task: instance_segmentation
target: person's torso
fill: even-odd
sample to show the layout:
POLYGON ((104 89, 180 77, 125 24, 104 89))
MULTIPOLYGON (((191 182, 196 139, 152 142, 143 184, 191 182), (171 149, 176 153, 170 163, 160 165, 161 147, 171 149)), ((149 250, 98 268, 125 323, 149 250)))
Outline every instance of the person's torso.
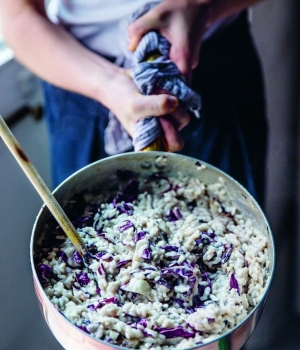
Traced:
MULTIPOLYGON (((149 0, 58 0, 50 0, 47 9, 47 13, 50 20, 63 26, 83 44, 99 54, 111 57, 116 57, 121 54, 121 47, 119 42, 120 32, 119 25, 121 20, 149 2, 149 0)), ((235 20, 238 15, 234 15, 224 20, 218 21, 211 26, 204 35, 204 40, 214 33, 235 20)))

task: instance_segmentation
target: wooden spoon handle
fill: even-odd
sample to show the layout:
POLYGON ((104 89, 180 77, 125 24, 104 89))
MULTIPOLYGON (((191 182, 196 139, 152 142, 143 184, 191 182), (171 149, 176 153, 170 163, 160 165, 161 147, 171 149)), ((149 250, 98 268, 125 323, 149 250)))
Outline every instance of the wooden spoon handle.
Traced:
POLYGON ((31 162, 14 136, 11 132, 1 115, 0 116, 0 135, 7 146, 23 170, 34 187, 49 209, 52 214, 55 218, 65 233, 71 241, 82 257, 87 252, 87 248, 71 222, 47 186, 44 182, 31 162))

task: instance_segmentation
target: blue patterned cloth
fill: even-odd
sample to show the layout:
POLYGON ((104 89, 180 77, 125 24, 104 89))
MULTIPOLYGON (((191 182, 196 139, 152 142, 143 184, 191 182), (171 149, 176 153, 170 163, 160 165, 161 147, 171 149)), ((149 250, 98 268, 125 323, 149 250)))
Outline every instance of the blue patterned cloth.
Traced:
MULTIPOLYGON (((153 31, 151 31, 142 38, 133 54, 128 53, 125 43, 123 44, 124 54, 127 58, 126 65, 132 68, 131 75, 140 92, 145 95, 150 95, 155 88, 159 88, 177 97, 182 108, 193 113, 196 117, 200 117, 201 98, 193 91, 189 88, 174 62, 170 60, 169 56, 170 44, 164 37, 153 31), (160 56, 150 62, 145 61, 147 55, 153 52, 159 52, 160 56)), ((126 151, 134 146, 135 151, 142 150, 154 141, 162 133, 158 119, 150 116, 140 120, 134 125, 132 145, 129 136, 116 118, 111 113, 109 123, 105 133, 105 151, 109 154, 114 154, 126 151)), ((133 14, 126 20, 127 26, 124 31, 127 32, 129 24, 145 13, 156 4, 147 4, 133 14)), ((127 43, 127 38, 126 36, 120 39, 127 43)))

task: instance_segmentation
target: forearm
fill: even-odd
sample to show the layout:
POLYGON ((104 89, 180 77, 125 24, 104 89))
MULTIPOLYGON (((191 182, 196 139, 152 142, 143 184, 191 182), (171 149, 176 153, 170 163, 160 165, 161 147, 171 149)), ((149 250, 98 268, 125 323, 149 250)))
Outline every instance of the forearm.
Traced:
POLYGON ((119 68, 87 49, 78 42, 66 31, 62 28, 51 23, 45 16, 42 11, 28 2, 20 0, 14 0, 14 5, 11 4, 9 0, 3 1, 1 11, 3 15, 1 20, 3 27, 4 38, 7 43, 13 50, 17 59, 40 77, 56 85, 69 90, 74 91, 95 99, 100 100, 105 103, 105 90, 100 88, 105 86, 105 82, 113 77, 119 68))

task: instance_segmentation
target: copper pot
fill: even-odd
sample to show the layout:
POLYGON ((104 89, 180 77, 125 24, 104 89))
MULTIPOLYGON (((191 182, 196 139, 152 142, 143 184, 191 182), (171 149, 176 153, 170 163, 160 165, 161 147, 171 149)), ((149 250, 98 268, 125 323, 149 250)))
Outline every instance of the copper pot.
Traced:
MULTIPOLYGON (((114 187, 117 181, 116 173, 117 169, 125 169, 137 172, 143 178, 158 170, 167 175, 175 174, 179 171, 190 176, 198 178, 206 184, 217 182, 220 176, 225 180, 228 190, 229 197, 238 209, 252 219, 256 226, 268 239, 270 267, 270 276, 264 293, 259 303, 249 314, 244 321, 227 333, 206 344, 198 345, 191 349, 212 350, 238 350, 243 346, 255 328, 262 313, 267 294, 274 274, 275 260, 275 252, 274 241, 270 227, 264 214, 258 204, 245 188, 232 178, 218 169, 204 162, 200 161, 206 168, 199 171, 199 160, 176 154, 161 152, 133 152, 105 158, 83 168, 69 177, 53 192, 59 203, 64 207, 73 195, 85 189, 92 190, 96 188, 102 188, 106 191, 114 187), (168 161, 165 165, 158 163, 157 159, 162 156, 168 161)), ((47 223, 51 216, 48 208, 44 205, 38 214, 33 229, 30 249, 34 286, 40 308, 51 331, 61 345, 68 350, 95 350, 126 349, 126 348, 112 345, 104 341, 97 340, 72 324, 55 308, 46 295, 38 279, 35 265, 47 236, 47 223)))

